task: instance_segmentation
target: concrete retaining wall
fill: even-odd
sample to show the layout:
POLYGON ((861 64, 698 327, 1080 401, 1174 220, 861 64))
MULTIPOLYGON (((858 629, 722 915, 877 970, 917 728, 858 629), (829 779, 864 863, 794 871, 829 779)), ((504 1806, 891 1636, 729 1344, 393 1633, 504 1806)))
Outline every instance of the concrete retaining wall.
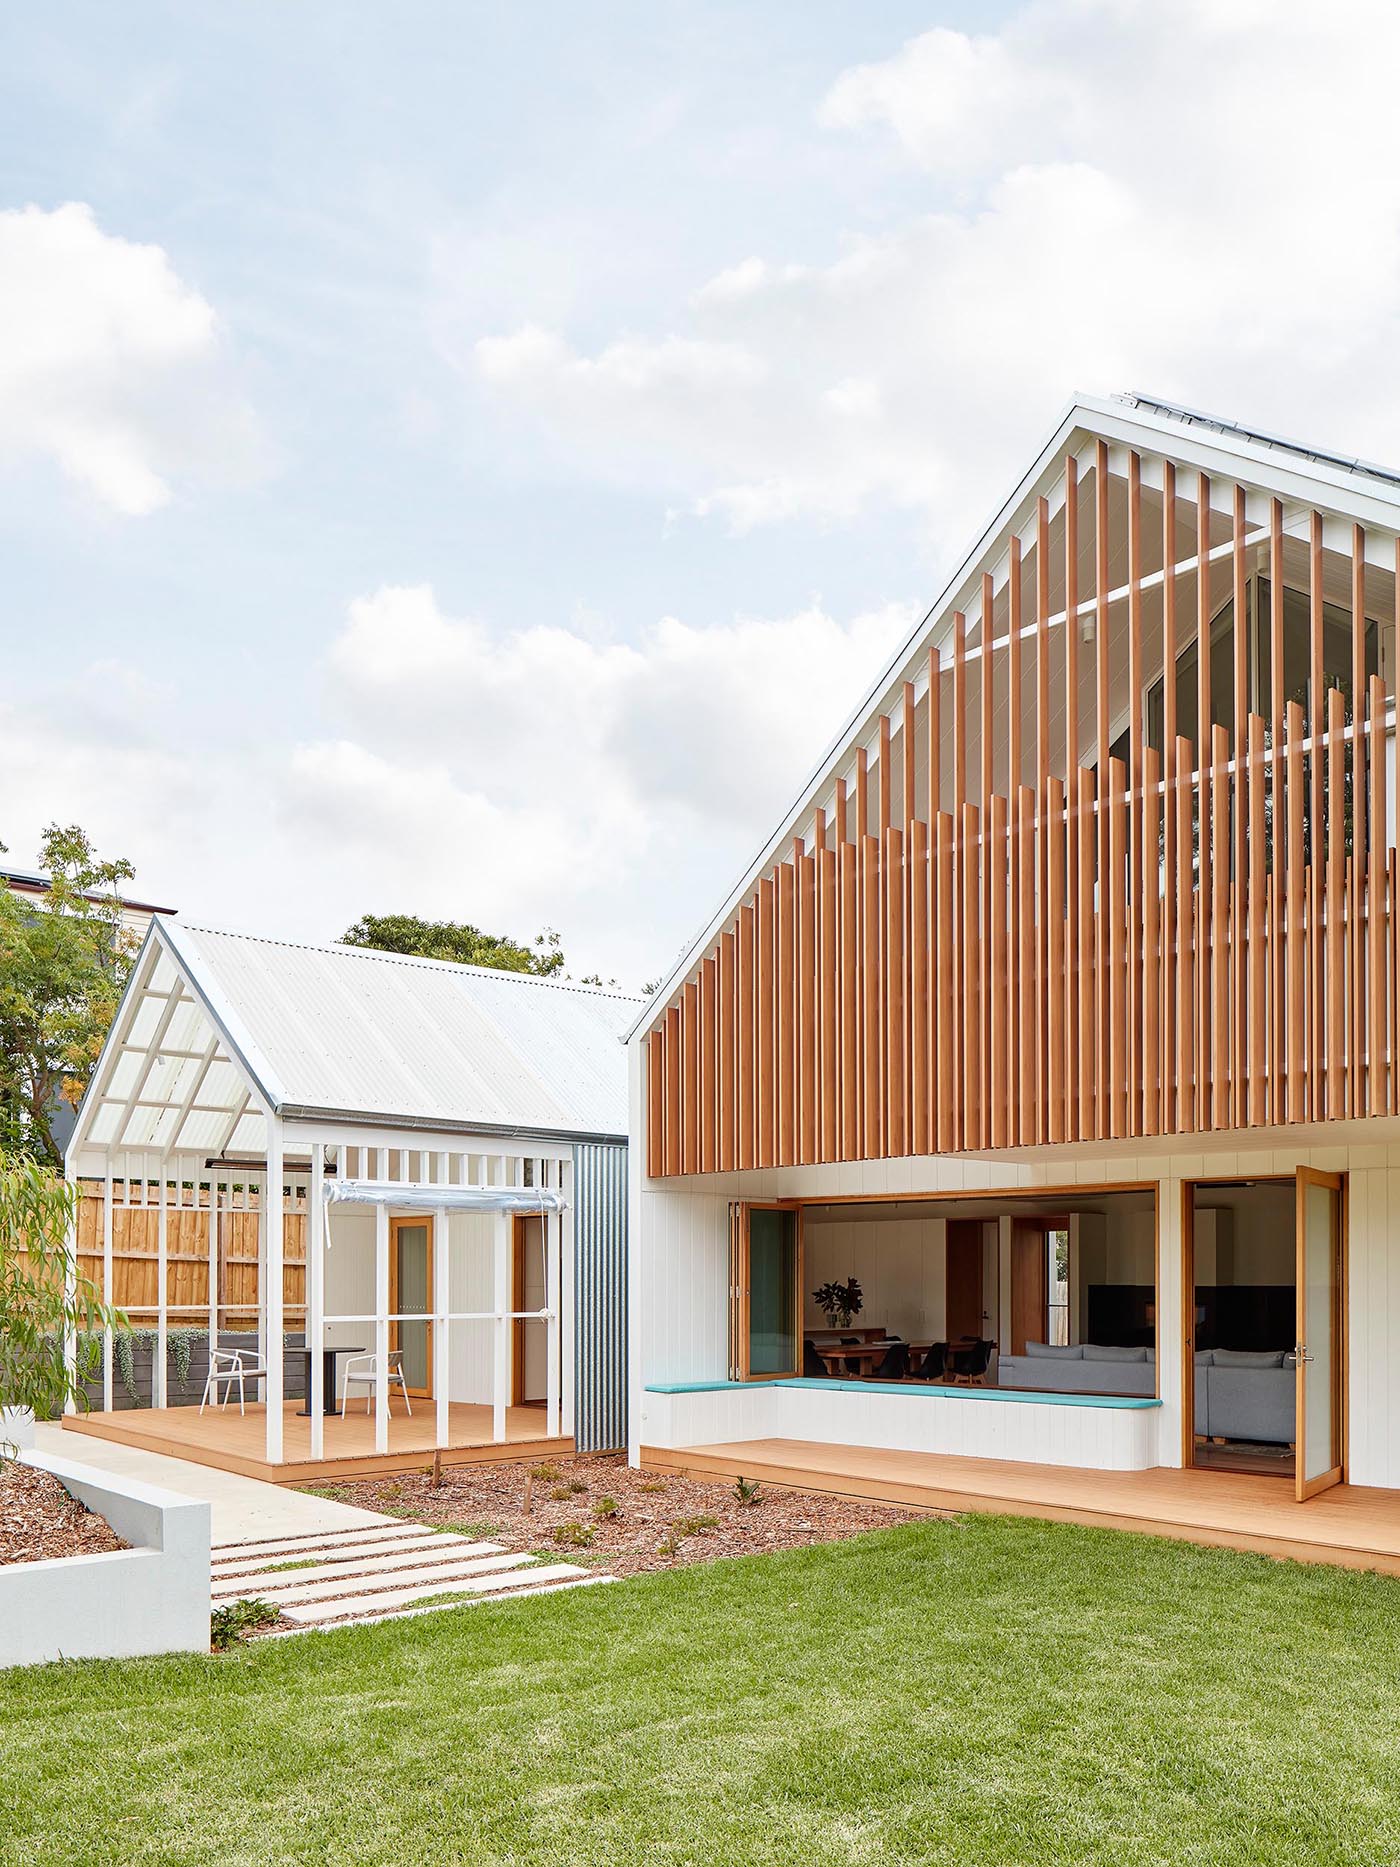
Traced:
POLYGON ((210 1605, 210 1505, 138 1481, 35 1450, 20 1454, 26 1464, 55 1475, 76 1498, 103 1517, 132 1547, 127 1550, 0 1566, 0 1667, 32 1664, 64 1658, 123 1657, 179 1651, 208 1652, 210 1605))

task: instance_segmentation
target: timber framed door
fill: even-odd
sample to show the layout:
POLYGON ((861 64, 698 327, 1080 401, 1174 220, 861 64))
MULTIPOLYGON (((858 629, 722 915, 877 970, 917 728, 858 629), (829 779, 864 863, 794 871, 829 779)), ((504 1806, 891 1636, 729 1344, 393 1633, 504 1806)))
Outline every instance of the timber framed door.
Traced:
POLYGON ((1011 1356, 1024 1356, 1028 1340, 1048 1342, 1048 1245, 1050 1226, 1047 1220, 1013 1218, 1011 1233, 1011 1279, 1010 1292, 1011 1356))
POLYGON ((390 1348, 401 1352, 407 1390, 412 1396, 431 1397, 433 1380, 433 1326, 431 1321, 433 1282, 433 1220, 427 1216, 390 1219, 390 1312, 397 1319, 390 1323, 390 1348))
POLYGON ((967 1338, 982 1338, 984 1331, 984 1270, 983 1221, 975 1219, 949 1219, 946 1226, 945 1255, 945 1335, 951 1341, 967 1338))
POLYGON ((518 1312, 543 1309, 546 1304, 547 1275, 545 1263, 545 1218, 541 1215, 515 1215, 512 1227, 512 1311, 516 1313, 512 1322, 511 1375, 511 1405, 545 1405, 547 1390, 547 1325, 544 1321, 522 1317, 518 1312))
POLYGON ((755 1204, 737 1203, 731 1206, 729 1347, 730 1379, 762 1380, 800 1375, 803 1361, 802 1236, 800 1207, 792 1203, 755 1204))
POLYGON ((1344 1210, 1342 1176, 1299 1167, 1296 1176, 1296 1298, 1297 1308, 1296 1379, 1296 1497, 1300 1502, 1340 1482, 1343 1474, 1344 1258, 1344 1210))

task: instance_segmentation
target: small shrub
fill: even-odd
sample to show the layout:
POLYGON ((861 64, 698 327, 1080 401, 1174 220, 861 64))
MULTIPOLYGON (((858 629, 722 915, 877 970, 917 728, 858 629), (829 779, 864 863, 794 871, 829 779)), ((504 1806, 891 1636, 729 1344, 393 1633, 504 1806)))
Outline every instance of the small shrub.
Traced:
POLYGON ((639 1480, 637 1489, 646 1493, 657 1493, 664 1492, 667 1488, 667 1480, 663 1478, 649 1478, 639 1480))
POLYGON ((749 1481, 740 1474, 732 1491, 739 1505, 747 1507, 757 1505, 763 1501, 763 1495, 758 1481, 749 1481))
POLYGON ((402 1484, 398 1482, 384 1484, 382 1494, 387 1497, 398 1497, 402 1495, 403 1489, 402 1484))
POLYGON ((530 1469, 530 1476, 540 1482, 551 1482, 558 1481, 562 1475, 558 1466, 550 1463, 542 1463, 530 1469))
POLYGON ((568 1481, 568 1490, 571 1495, 581 1495, 586 1493, 588 1488, 584 1481, 575 1478, 568 1481))
POLYGON ((571 1485, 562 1483, 552 1486, 548 1494, 552 1501, 561 1501, 566 1500, 573 1494, 571 1485))
POLYGON ((270 1604, 258 1598, 241 1598, 233 1602, 214 1609, 211 1615, 210 1644, 215 1651, 226 1651, 240 1644, 249 1629, 275 1622, 279 1617, 278 1610, 270 1604))
POLYGON ((595 1533, 592 1528, 576 1520, 555 1525, 550 1532, 551 1540, 560 1547, 585 1548, 594 1541, 595 1533))
POLYGON ((697 1514, 678 1518, 673 1521, 672 1528, 679 1537, 684 1538, 719 1526, 720 1519, 712 1514, 697 1514))
POLYGON ((658 1553, 664 1556, 673 1556, 679 1552, 684 1538, 673 1528, 666 1535, 659 1543, 657 1547, 658 1553))
POLYGON ((598 1499, 593 1508, 593 1515, 600 1519, 609 1519, 616 1518, 619 1513, 619 1506, 614 1498, 606 1495, 598 1499))

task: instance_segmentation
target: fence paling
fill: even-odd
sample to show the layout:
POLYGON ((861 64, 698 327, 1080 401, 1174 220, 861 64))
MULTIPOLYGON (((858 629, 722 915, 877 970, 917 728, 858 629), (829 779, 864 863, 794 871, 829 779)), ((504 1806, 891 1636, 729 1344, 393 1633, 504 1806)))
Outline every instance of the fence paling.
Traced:
MULTIPOLYGON (((134 1318, 157 1314, 159 1307, 157 1209, 153 1190, 150 1205, 114 1201, 112 1213, 112 1279, 107 1301, 134 1318)), ((221 1325, 231 1327, 256 1318, 259 1296, 257 1241, 258 1211, 255 1197, 246 1209, 217 1211, 215 1293, 221 1325)), ((169 1205, 167 1219, 167 1311, 173 1316, 207 1316, 210 1305, 208 1231, 208 1202, 193 1205, 169 1205)), ((304 1200, 287 1199, 284 1209, 284 1303, 289 1312, 305 1312, 306 1209, 304 1200)), ((85 1186, 79 1209, 78 1260, 80 1272, 101 1289, 103 1278, 102 1193, 85 1186)))

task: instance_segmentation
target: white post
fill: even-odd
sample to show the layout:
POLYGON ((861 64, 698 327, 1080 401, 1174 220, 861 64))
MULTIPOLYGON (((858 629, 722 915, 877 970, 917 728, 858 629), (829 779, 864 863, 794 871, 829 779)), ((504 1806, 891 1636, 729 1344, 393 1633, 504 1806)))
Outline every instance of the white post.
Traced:
POLYGON ((265 1431, 265 1458, 270 1465, 283 1461, 284 1327, 284 1293, 283 1133, 280 1120, 274 1116, 267 1117, 267 1157, 262 1200, 267 1271, 266 1299, 263 1308, 267 1341, 265 1431))
POLYGON ((70 1312, 70 1318, 64 1326, 64 1358, 69 1390, 65 1398, 64 1413, 76 1412, 76 1403, 72 1390, 77 1371, 77 1347, 76 1328, 71 1318, 71 1310, 76 1301, 78 1274, 77 1245, 78 1201, 79 1193, 77 1177, 71 1165, 65 1162, 65 1177, 73 1197, 72 1215, 66 1225, 64 1242, 65 1252, 64 1284, 66 1305, 70 1312))
POLYGON ((434 1311, 433 1334, 433 1358, 436 1418, 435 1445, 444 1449, 450 1442, 450 1379, 449 1326, 446 1319, 449 1307, 449 1262, 450 1240, 448 1211, 442 1207, 433 1216, 433 1251, 434 1285, 432 1306, 434 1311))
MULTIPOLYGON (((257 1231, 258 1258, 257 1343, 257 1364, 265 1368, 268 1364, 267 1307, 268 1272, 267 1267, 267 1182, 265 1174, 258 1198, 257 1231)), ((260 1377, 258 1383, 259 1400, 266 1401, 266 1381, 260 1377)), ((245 1200, 249 1194, 245 1184, 245 1200)))
POLYGON ((157 1339, 152 1372, 152 1406, 164 1409, 167 1403, 168 1291, 168 1205, 166 1165, 161 1161, 159 1167, 157 1280, 158 1278, 157 1339))
POLYGON ((305 1336, 308 1353, 308 1407, 310 1411, 310 1454, 316 1461, 324 1457, 324 1417, 325 1413, 324 1348, 324 1144, 315 1142, 311 1149, 310 1207, 308 1212, 306 1281, 307 1296, 305 1336))
POLYGON ((492 1396, 493 1400, 493 1441, 503 1443, 506 1438, 506 1398, 508 1367, 510 1291, 509 1262, 510 1218, 508 1214, 498 1214, 496 1220, 494 1242, 494 1290, 493 1307, 495 1312, 492 1396))
POLYGON ((549 1315, 546 1327, 547 1360, 546 1433, 551 1439, 559 1434, 560 1384, 560 1300, 559 1245, 563 1216, 546 1212, 542 1216, 542 1239, 544 1244, 546 1305, 549 1315))
POLYGON ((375 1204, 375 1370, 375 1451, 381 1454, 389 1451, 389 1427, 387 1366, 390 1332, 388 1317, 390 1302, 389 1246, 390 1230, 387 1205, 381 1200, 375 1204))
MULTIPOLYGON (((104 1182, 103 1213, 103 1304, 110 1309, 112 1302, 113 1268, 113 1175, 109 1156, 104 1182)), ((113 1330, 108 1322, 103 1331, 103 1410, 109 1412, 113 1410, 113 1371, 114 1345, 113 1330)))
POLYGON ((218 1210, 218 1187, 216 1175, 212 1172, 208 1183, 207 1232, 208 1281, 207 1295, 209 1350, 211 1358, 216 1348, 219 1329, 218 1248, 219 1215, 218 1210))

